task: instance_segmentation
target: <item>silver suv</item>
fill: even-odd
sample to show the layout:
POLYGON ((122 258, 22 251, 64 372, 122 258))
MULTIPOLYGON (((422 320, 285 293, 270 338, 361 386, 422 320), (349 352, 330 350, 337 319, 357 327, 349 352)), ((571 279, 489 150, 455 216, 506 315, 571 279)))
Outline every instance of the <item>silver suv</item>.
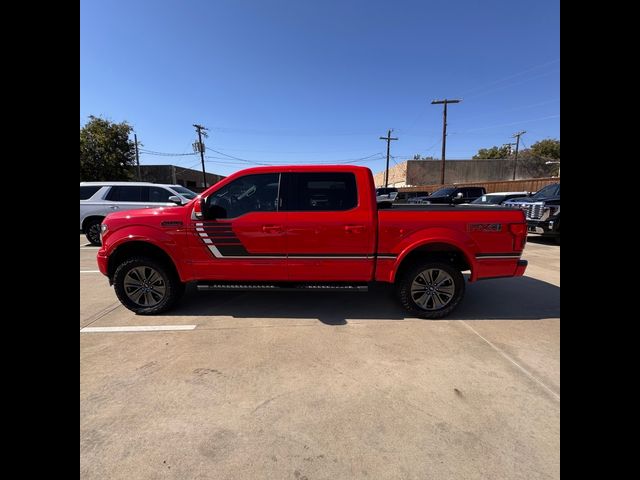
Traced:
POLYGON ((100 225, 103 219, 111 212, 145 208, 166 207, 184 204, 196 197, 196 193, 180 185, 170 185, 136 182, 80 182, 80 229, 85 235, 90 243, 94 245, 100 245, 100 225))

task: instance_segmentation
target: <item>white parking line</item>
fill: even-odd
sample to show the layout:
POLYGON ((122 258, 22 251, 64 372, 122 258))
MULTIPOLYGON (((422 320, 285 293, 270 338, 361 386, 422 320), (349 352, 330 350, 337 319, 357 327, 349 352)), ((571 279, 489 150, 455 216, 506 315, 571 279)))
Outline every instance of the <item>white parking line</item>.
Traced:
POLYGON ((100 271, 98 270, 84 270, 86 271, 80 270, 80 273, 100 273, 100 271))
POLYGON ((79 330, 82 333, 99 333, 122 332, 135 332, 158 331, 182 331, 195 329, 197 325, 159 325, 157 326, 127 326, 105 327, 85 327, 79 330))
POLYGON ((546 385, 531 374, 531 373, 521 366, 495 345, 481 335, 474 329, 464 321, 461 320, 462 325, 463 324, 474 333, 483 340, 495 350, 502 356, 518 368, 529 377, 545 389, 559 401, 560 401, 560 396, 552 390, 546 385))

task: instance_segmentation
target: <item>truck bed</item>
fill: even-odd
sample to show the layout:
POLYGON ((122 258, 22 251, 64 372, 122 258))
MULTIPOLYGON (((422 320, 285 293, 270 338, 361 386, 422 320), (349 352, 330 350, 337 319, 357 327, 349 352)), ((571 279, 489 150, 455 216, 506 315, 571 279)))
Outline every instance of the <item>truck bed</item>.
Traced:
POLYGON ((420 204, 398 203, 394 203, 390 207, 380 208, 379 211, 390 210, 394 211, 403 210, 414 210, 437 211, 446 211, 450 212, 463 210, 464 211, 478 211, 497 210, 502 211, 508 208, 500 205, 472 205, 468 204, 462 205, 434 204, 420 204))

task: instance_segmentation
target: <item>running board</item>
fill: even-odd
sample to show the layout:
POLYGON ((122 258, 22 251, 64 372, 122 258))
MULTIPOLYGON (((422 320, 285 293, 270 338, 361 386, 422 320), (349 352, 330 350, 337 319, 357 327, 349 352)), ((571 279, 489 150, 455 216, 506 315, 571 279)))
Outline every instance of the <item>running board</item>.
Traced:
POLYGON ((226 283, 214 282, 201 282, 197 284, 197 291, 335 291, 368 292, 368 285, 346 284, 267 284, 260 284, 226 283))

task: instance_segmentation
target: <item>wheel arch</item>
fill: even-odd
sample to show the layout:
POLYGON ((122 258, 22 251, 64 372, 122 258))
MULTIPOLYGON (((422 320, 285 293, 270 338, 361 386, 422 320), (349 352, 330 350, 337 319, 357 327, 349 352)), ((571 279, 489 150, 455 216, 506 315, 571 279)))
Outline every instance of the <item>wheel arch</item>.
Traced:
POLYGON ((152 258, 162 263, 172 270, 179 279, 180 273, 175 262, 169 253, 161 247, 147 241, 141 240, 132 240, 118 245, 109 256, 107 267, 107 275, 112 283, 114 274, 119 264, 128 258, 136 256, 143 256, 152 258))
POLYGON ((406 249, 398 258, 396 265, 392 272, 391 282, 395 282, 407 269, 419 262, 431 259, 438 261, 444 261, 450 263, 460 271, 473 270, 474 266, 472 259, 462 246, 448 240, 432 240, 423 242, 406 249))

